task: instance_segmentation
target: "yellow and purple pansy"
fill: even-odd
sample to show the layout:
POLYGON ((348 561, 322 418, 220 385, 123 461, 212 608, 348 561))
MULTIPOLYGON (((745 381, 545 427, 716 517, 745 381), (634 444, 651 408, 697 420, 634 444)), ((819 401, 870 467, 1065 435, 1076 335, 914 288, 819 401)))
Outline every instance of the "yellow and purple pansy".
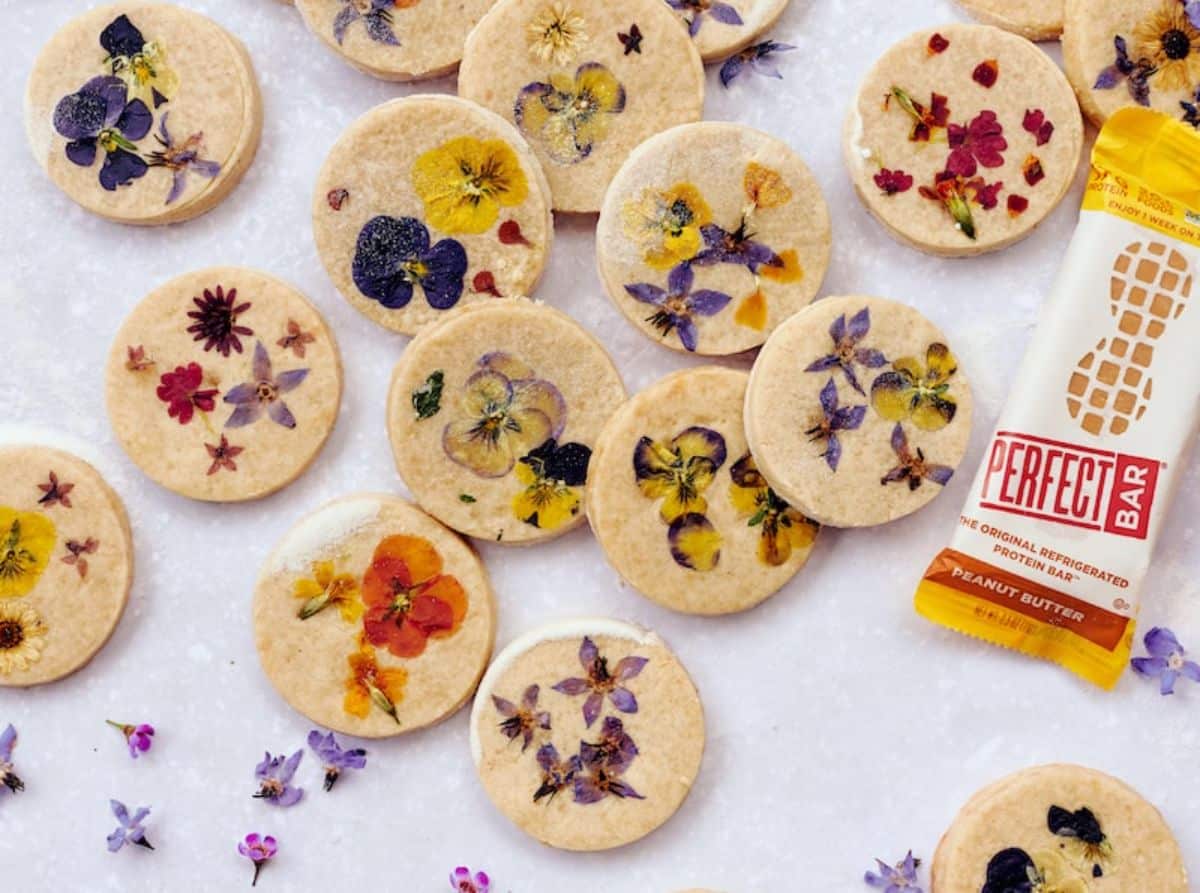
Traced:
POLYGON ((661 499, 660 516, 667 525, 688 513, 704 514, 707 510, 707 501, 704 494, 727 457, 725 438, 718 432, 698 425, 685 429, 666 444, 644 436, 637 443, 633 456, 633 467, 637 484, 644 497, 654 500, 661 499))
POLYGON ((625 285, 626 292, 638 301, 656 307, 655 311, 646 319, 665 337, 675 330, 685 350, 696 351, 698 339, 695 317, 711 317, 723 310, 733 298, 725 293, 708 289, 692 289, 695 274, 690 263, 682 263, 672 269, 668 276, 667 289, 648 283, 638 283, 625 285))
POLYGON ((601 63, 589 62, 579 66, 574 74, 552 73, 546 81, 527 84, 518 94, 514 106, 514 118, 519 129, 528 137, 543 148, 552 161, 562 164, 575 164, 588 157, 597 143, 607 134, 612 117, 624 111, 627 92, 613 73, 601 63))
POLYGON ((579 513, 581 501, 580 489, 586 482, 591 449, 584 444, 574 443, 559 444, 552 437, 522 458, 515 464, 515 474, 523 489, 513 498, 512 505, 515 516, 538 529, 555 530, 579 513))
POLYGON ((935 342, 927 347, 924 365, 918 358, 906 357, 892 361, 892 370, 883 373, 874 380, 871 387, 871 403, 876 412, 885 419, 897 422, 910 419, 919 428, 926 431, 938 431, 954 420, 957 409, 956 400, 949 394, 950 380, 957 371, 957 361, 945 344, 935 342))
POLYGON ((142 100, 156 108, 169 100, 179 88, 179 76, 167 65, 165 48, 156 41, 146 41, 141 32, 125 14, 119 16, 102 31, 99 42, 108 55, 105 61, 112 73, 126 84, 130 98, 142 100))
POLYGON ((730 467, 732 486, 730 492, 731 502, 741 516, 747 518, 747 526, 759 528, 758 558, 764 563, 771 566, 784 565, 796 549, 808 549, 813 543, 819 530, 819 525, 792 507, 772 490, 758 469, 751 455, 747 453, 730 467))
POLYGON ((703 247, 701 228, 712 222, 712 210, 698 189, 690 183, 680 181, 665 191, 651 188, 644 190, 638 198, 627 201, 622 210, 623 229, 628 237, 642 249, 644 262, 654 270, 668 270, 695 257, 703 247))
POLYGON ((379 215, 368 221, 359 233, 352 265, 352 279, 362 294, 389 309, 399 309, 409 304, 416 286, 420 286, 429 305, 436 310, 445 310, 455 305, 461 297, 468 265, 467 253, 461 243, 451 238, 442 239, 434 243, 425 224, 416 218, 379 215))

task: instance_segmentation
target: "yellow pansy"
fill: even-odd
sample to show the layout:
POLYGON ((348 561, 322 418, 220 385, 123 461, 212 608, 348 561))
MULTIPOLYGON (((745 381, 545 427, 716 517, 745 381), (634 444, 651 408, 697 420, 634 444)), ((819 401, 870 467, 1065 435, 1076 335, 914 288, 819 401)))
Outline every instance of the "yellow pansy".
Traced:
POLYGON ((773 566, 782 565, 789 560, 794 550, 807 549, 811 547, 820 529, 818 524, 805 516, 775 494, 759 471, 751 455, 747 453, 731 467, 732 486, 730 490, 730 500, 740 515, 747 519, 747 525, 760 528, 758 555, 763 563, 773 566))
POLYGON ((885 419, 896 422, 911 419, 918 428, 928 431, 941 430, 954 419, 957 409, 956 400, 949 392, 951 379, 957 371, 957 361, 945 344, 935 342, 927 348, 924 365, 918 358, 906 357, 892 361, 893 371, 884 372, 875 379, 871 387, 871 403, 877 413, 885 419))
POLYGON ((491 228, 498 219, 501 207, 521 205, 528 196, 528 181, 514 150, 502 139, 482 140, 471 137, 458 137, 420 155, 412 165, 413 187, 424 204, 427 222, 433 228, 448 234, 480 234, 491 228))
POLYGON ((46 627, 35 610, 26 604, 0 602, 0 675, 26 670, 40 659, 45 643, 46 627))
POLYGON ((522 461, 515 466, 515 476, 523 488, 512 500, 513 513, 516 517, 540 529, 554 530, 578 514, 580 506, 580 495, 577 488, 570 487, 554 479, 540 476, 534 468, 522 461))
POLYGON ((515 121, 519 129, 543 149, 552 161, 564 164, 574 164, 586 158, 607 133, 612 117, 624 111, 627 92, 611 71, 600 63, 590 62, 579 66, 574 74, 553 73, 546 82, 531 82, 520 90, 514 106, 515 121))
POLYGON ((665 191, 647 189, 638 198, 626 202, 622 210, 623 228, 627 236, 642 248, 644 262, 656 270, 667 270, 696 256, 703 244, 701 227, 712 222, 712 211, 697 188, 690 183, 680 182, 665 191))
POLYGON ((337 606, 344 620, 355 623, 363 614, 363 605, 358 596, 359 586, 357 578, 349 574, 337 574, 333 560, 323 560, 312 563, 312 577, 299 579, 294 584, 293 593, 296 598, 305 599, 296 616, 304 620, 332 605, 337 606))
POLYGON ((0 506, 0 598, 23 596, 31 591, 47 566, 56 543, 56 531, 53 522, 43 514, 22 512, 0 506))

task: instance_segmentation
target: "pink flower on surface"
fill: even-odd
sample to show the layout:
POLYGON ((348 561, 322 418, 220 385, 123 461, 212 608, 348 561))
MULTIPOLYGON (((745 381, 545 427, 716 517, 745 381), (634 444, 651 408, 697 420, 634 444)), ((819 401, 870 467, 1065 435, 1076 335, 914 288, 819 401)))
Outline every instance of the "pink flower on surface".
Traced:
POLYGON ((458 866, 449 876, 450 886, 457 893, 489 893, 491 886, 490 877, 484 872, 480 871, 472 875, 470 869, 464 866, 458 866))

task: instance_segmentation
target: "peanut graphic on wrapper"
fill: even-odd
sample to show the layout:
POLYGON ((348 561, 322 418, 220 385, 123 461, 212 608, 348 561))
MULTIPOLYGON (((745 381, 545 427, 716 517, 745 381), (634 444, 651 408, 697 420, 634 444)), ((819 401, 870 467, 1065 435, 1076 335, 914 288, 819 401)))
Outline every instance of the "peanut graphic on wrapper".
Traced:
POLYGON ((1119 436, 1144 415, 1152 395, 1150 371, 1156 344, 1166 331, 1169 323, 1183 313, 1191 291, 1193 277, 1187 260, 1181 253, 1160 242, 1129 244, 1115 259, 1110 282, 1110 310, 1117 323, 1118 332, 1099 341, 1094 349, 1080 359, 1068 383, 1067 403, 1070 414, 1086 432, 1098 436, 1104 433, 1119 436))

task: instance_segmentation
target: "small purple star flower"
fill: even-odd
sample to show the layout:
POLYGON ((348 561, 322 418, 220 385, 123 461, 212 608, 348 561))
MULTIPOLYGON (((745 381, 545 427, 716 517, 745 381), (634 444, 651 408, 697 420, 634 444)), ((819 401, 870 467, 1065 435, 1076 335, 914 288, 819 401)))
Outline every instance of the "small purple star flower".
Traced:
POLYGON ((450 873, 449 879, 451 888, 458 893, 488 893, 491 889, 491 880, 487 873, 482 871, 477 872, 472 875, 470 869, 465 866, 459 866, 450 873))
POLYGON ((308 745, 322 762, 324 767, 324 790, 330 791, 344 770, 349 769, 359 770, 366 766, 366 750, 362 748, 343 749, 336 740, 332 732, 323 735, 319 730, 311 730, 307 738, 308 745))
POLYGON ((296 420, 280 396, 293 390, 303 382, 309 372, 308 368, 288 370, 275 375, 269 355, 261 340, 256 345, 252 366, 253 380, 236 385, 225 394, 224 401, 236 407, 224 427, 229 428, 241 427, 257 421, 265 410, 271 420, 286 428, 292 429, 296 427, 296 420))
POLYGON ((254 873, 251 886, 256 886, 261 868, 275 856, 278 850, 277 840, 271 835, 263 836, 257 833, 250 833, 237 845, 238 852, 243 856, 251 860, 254 866, 254 873))
POLYGON ((342 0, 344 5, 335 18, 332 28, 335 39, 340 46, 350 25, 361 19, 368 37, 375 42, 391 46, 398 46, 400 42, 393 31, 393 18, 391 10, 394 6, 394 0, 369 0, 364 11, 364 0, 342 0))
POLYGON ((722 86, 728 88, 730 84, 744 72, 750 71, 769 78, 782 79, 783 75, 770 59, 774 54, 795 50, 796 46, 768 40, 756 44, 730 56, 721 66, 719 75, 722 86))
POLYGON ((286 758, 282 755, 274 757, 267 751, 264 756, 264 760, 256 766, 255 776, 260 782, 259 791, 252 796, 280 807, 289 807, 300 801, 303 795, 303 789, 291 786, 291 781, 303 756, 302 748, 286 758))
POLYGON ((0 784, 4 785, 0 789, 0 793, 6 790, 14 794, 24 790, 24 785, 21 779, 15 774, 12 756, 18 737, 15 727, 10 723, 0 734, 0 784))
POLYGON ((638 713, 638 703, 632 692, 621 684, 640 674, 649 659, 635 656, 628 656, 620 660, 610 675, 607 659, 600 655, 597 647, 590 637, 584 637, 579 652, 580 662, 587 673, 587 678, 574 677, 565 679, 553 686, 554 690, 573 697, 588 692, 588 697, 583 706, 583 714, 586 726, 590 728, 599 716, 606 695, 618 711, 629 714, 638 713))
POLYGON ((131 758, 135 759, 142 753, 149 751, 153 743, 155 732, 154 726, 147 724, 124 724, 115 722, 111 720, 105 720, 107 724, 117 729, 124 735, 131 758))
POLYGON ((688 25, 690 35, 694 37, 701 29, 705 15, 709 16, 715 21, 732 26, 740 26, 744 24, 743 20, 737 10, 731 5, 720 0, 667 0, 668 4, 674 9, 685 14, 685 19, 688 25))
POLYGON ((1141 676, 1160 679, 1160 691, 1163 696, 1174 694, 1175 681, 1181 676, 1196 682, 1200 682, 1200 664, 1185 658, 1185 650, 1171 630, 1163 627, 1154 627, 1144 637, 1144 644, 1150 656, 1135 658, 1131 661, 1133 669, 1141 676))
POLYGON ((189 171, 207 179, 214 179, 221 172, 221 165, 216 162, 200 158, 203 138, 202 133, 194 133, 180 143, 176 143, 168 129, 167 122, 169 113, 164 111, 155 139, 161 147, 149 155, 149 163, 150 167, 161 166, 173 172, 172 185, 163 204, 169 205, 175 202, 185 190, 189 171))
POLYGON ((861 394, 866 394, 853 371, 856 364, 872 369, 887 365, 886 357, 879 350, 858 347, 859 342, 869 333, 870 325, 869 308, 865 307, 850 318, 848 324, 844 314, 835 319, 828 330, 833 343, 831 352, 815 361, 805 368, 805 372, 820 372, 835 368, 840 368, 849 384, 861 394))
POLYGON ((716 224, 708 224, 701 227, 701 235, 705 247, 689 262, 696 266, 706 266, 723 263, 744 266, 756 276, 761 266, 783 267, 784 262, 769 246, 753 240, 753 234, 748 231, 748 222, 744 217, 735 230, 729 232, 716 224))
POLYGON ((522 753, 532 744, 537 729, 547 730, 551 729, 551 716, 549 712, 536 710, 540 694, 540 688, 536 683, 525 688, 520 707, 507 699, 494 695, 492 699, 497 712, 504 718, 499 724, 501 731, 511 741, 519 737, 523 740, 522 753))
POLYGON ((573 778, 573 793, 575 802, 583 804, 595 803, 610 795, 625 799, 645 799, 642 795, 621 778, 639 753, 637 746, 630 735, 624 729, 622 720, 611 716, 605 718, 601 728, 601 739, 596 743, 581 742, 579 758, 581 767, 573 778))
POLYGON ((719 313, 732 299, 730 295, 713 290, 703 289, 692 291, 694 273, 688 262, 675 267, 669 272, 667 290, 648 283, 640 283, 625 286, 626 291, 638 301, 655 306, 658 310, 647 320, 666 337, 672 330, 677 332, 681 342, 688 351, 695 351, 697 344, 697 332, 693 316, 709 317, 719 313))
POLYGON ((562 789, 573 783, 575 777, 582 768, 580 757, 576 754, 563 761, 556 748, 551 742, 540 747, 536 754, 536 761, 542 771, 542 781, 532 797, 535 803, 545 797, 552 799, 562 789))
POLYGON ((127 843, 153 850, 154 848, 146 838, 143 823, 150 813, 150 807, 140 807, 131 816, 126 806, 122 802, 110 799, 110 808, 120 824, 107 838, 107 847, 110 852, 115 853, 122 849, 127 843))
POLYGON ((910 850, 902 861, 893 867, 876 858, 879 874, 868 870, 864 876, 865 883, 871 887, 883 890, 887 893, 924 893, 917 881, 917 870, 921 861, 915 858, 910 850))
POLYGON ((813 441, 823 440, 826 444, 825 450, 820 454, 826 461, 831 470, 836 472, 842 452, 842 448, 837 432, 858 429, 865 418, 866 406, 840 407, 837 389, 835 381, 831 377, 820 393, 820 402, 824 419, 804 433, 813 441))

